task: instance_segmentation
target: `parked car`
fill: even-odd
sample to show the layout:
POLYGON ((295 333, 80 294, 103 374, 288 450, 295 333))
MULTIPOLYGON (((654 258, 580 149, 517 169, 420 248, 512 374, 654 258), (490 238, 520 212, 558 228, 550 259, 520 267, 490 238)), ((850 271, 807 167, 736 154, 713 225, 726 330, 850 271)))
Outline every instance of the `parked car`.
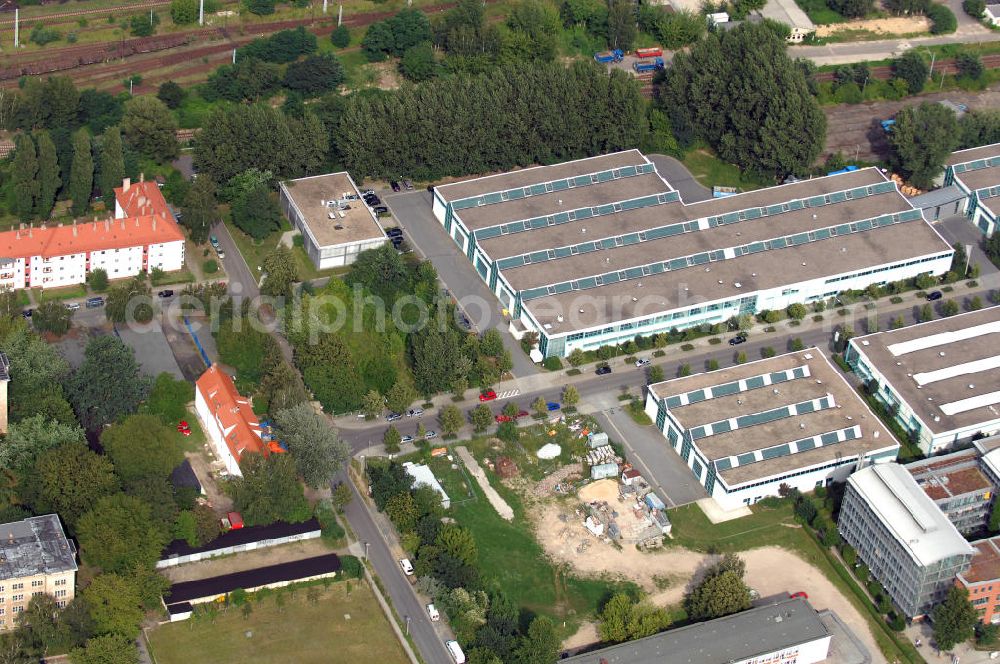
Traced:
POLYGON ((398 192, 401 190, 400 185, 397 181, 390 181, 390 186, 393 192, 398 192))
POLYGON ((492 401, 497 399, 497 393, 493 390, 486 390, 479 395, 479 400, 482 402, 492 401))
POLYGON ((65 303, 65 307, 71 311, 77 311, 81 308, 80 303, 76 302, 65 303))
POLYGON ((504 414, 499 414, 495 416, 495 421, 498 423, 510 422, 514 420, 514 418, 508 415, 504 414))
POLYGON ((433 603, 426 605, 426 609, 429 617, 431 621, 439 621, 440 615, 438 611, 433 603))
POLYGON ((744 335, 741 334, 729 340, 729 345, 734 346, 744 343, 748 338, 744 335))
POLYGON ((215 248, 218 258, 224 260, 225 258, 225 252, 220 246, 215 248))
POLYGON ((437 437, 437 432, 432 430, 433 431, 427 431, 425 434, 424 439, 429 440, 437 437))
POLYGON ((638 367, 642 367, 647 366, 651 364, 651 360, 644 358, 640 359, 635 360, 635 366, 638 367))
POLYGON ((158 292, 158 298, 169 298, 174 296, 174 291, 171 289, 166 289, 158 292))
POLYGON ((558 402, 554 402, 550 401, 546 403, 546 407, 548 411, 553 411, 558 410, 562 407, 561 406, 558 402))
POLYGON ((371 194, 373 195, 366 195, 363 200, 370 206, 376 206, 381 204, 381 200, 377 195, 371 194))
POLYGON ((800 591, 793 594, 790 594, 790 598, 797 598, 808 599, 808 595, 806 592, 800 591))
POLYGON ((365 189, 360 192, 362 196, 375 195, 375 191, 372 189, 365 189))
POLYGON ((221 246, 220 245, 216 236, 212 235, 211 235, 209 239, 210 243, 213 248, 217 249, 221 246))
POLYGON ((33 314, 33 309, 29 308, 22 311, 22 316, 26 319, 27 319, 31 318, 33 314))
POLYGON ((390 214, 388 207, 381 205, 382 206, 377 206, 373 208, 373 212, 378 216, 389 216, 390 214))
POLYGON ((414 187, 412 182, 408 179, 404 179, 402 182, 403 186, 406 190, 413 190, 414 187))
POLYGON ((410 576, 414 574, 414 569, 409 559, 405 558, 398 561, 402 571, 406 576, 410 576))
POLYGON ((386 235, 391 238, 398 237, 402 237, 403 233, 402 229, 398 227, 390 227, 385 230, 386 235))
POLYGON ((596 375, 604 375, 611 374, 613 369, 608 365, 603 365, 596 368, 596 375))
POLYGON ((97 297, 91 297, 86 300, 86 306, 88 309, 93 308, 97 308, 105 306, 105 301, 103 297, 97 297))
POLYGON ((407 411, 406 416, 409 417, 413 417, 422 415, 425 411, 421 408, 414 408, 407 411))
POLYGON ((401 443, 410 443, 414 440, 413 436, 409 435, 403 435, 400 440, 401 443))
POLYGON ((942 291, 933 291, 927 295, 926 300, 929 301, 935 301, 941 299, 943 295, 942 291))
POLYGON ((517 419, 527 417, 531 414, 529 412, 525 410, 520 410, 516 416, 517 419))
POLYGON ((400 413, 390 412, 386 417, 386 421, 391 422, 399 420, 403 417, 400 413))

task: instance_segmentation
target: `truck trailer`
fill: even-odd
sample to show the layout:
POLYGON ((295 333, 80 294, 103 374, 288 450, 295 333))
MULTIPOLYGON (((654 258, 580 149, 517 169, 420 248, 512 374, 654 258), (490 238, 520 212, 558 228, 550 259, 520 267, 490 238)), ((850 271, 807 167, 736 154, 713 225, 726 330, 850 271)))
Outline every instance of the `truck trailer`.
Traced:
POLYGON ((594 58, 596 62, 608 64, 615 62, 619 62, 623 59, 624 55, 623 51, 619 49, 608 51, 595 53, 594 58))
POLYGON ((661 57, 657 57, 651 60, 641 61, 637 61, 633 63, 634 70, 638 73, 653 72, 664 68, 664 61, 661 57))

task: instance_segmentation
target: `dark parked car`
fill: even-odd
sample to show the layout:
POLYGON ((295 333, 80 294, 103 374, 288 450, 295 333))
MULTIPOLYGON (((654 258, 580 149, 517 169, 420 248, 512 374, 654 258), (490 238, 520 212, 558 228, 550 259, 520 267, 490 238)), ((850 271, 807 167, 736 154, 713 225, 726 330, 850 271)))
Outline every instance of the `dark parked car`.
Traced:
POLYGON ((103 307, 105 303, 104 297, 92 297, 87 299, 85 304, 87 308, 96 308, 103 307))
POLYGON ((380 216, 389 214, 389 209, 385 206, 377 206, 372 209, 376 215, 380 216))
POLYGON ((597 375, 604 375, 611 374, 612 370, 610 366, 606 365, 601 366, 597 367, 596 372, 597 375))
POLYGON ((400 413, 390 412, 386 417, 386 421, 391 422, 399 420, 403 417, 400 413))
POLYGON ((399 182, 395 181, 391 181, 389 184, 393 192, 398 192, 401 190, 399 182))
POLYGON ((927 301, 933 301, 941 299, 943 295, 942 291, 934 291, 930 293, 926 296, 927 301))
POLYGON ((158 292, 158 298, 169 298, 174 296, 174 291, 171 289, 166 289, 158 292))
POLYGON ((734 346, 744 343, 747 339, 747 337, 741 334, 729 340, 729 345, 734 346))
POLYGON ((407 190, 411 190, 414 188, 412 183, 409 179, 405 179, 402 181, 403 187, 407 190))
POLYGON ((391 238, 394 237, 401 237, 403 234, 403 229, 396 227, 390 227, 385 230, 387 236, 391 238))
POLYGON ((22 316, 27 319, 32 317, 33 313, 33 309, 29 308, 22 311, 22 316))
POLYGON ((381 201, 379 197, 373 194, 364 196, 364 200, 368 205, 373 206, 380 205, 381 201))

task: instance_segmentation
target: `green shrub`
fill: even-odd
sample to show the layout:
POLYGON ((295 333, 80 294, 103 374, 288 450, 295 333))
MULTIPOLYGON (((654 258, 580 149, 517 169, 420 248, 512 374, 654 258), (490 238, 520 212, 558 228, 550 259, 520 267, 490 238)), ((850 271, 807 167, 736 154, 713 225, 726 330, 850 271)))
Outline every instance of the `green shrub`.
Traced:
POLYGON ((666 352, 662 350, 658 349, 659 350, 654 351, 652 356, 657 358, 662 357, 666 355, 666 352))
POLYGON ((893 304, 899 304, 903 302, 903 298, 902 298, 898 296, 892 296, 889 301, 893 304))
POLYGON ((722 343, 722 339, 717 337, 713 337, 708 340, 709 345, 717 345, 722 343))
POLYGON ((813 321, 816 322, 820 322, 824 320, 824 316, 821 314, 817 314, 813 316, 813 321))
POLYGON ((338 48, 346 48, 350 43, 350 32, 346 25, 340 25, 330 34, 331 43, 338 48))
POLYGON ((217 261, 213 259, 208 259, 203 264, 203 271, 207 274, 213 274, 219 271, 219 267, 217 261))
POLYGON ((682 351, 690 351, 694 349, 693 345, 689 343, 686 343, 680 346, 680 347, 682 351))
POLYGON ((932 21, 931 33, 936 35, 943 34, 949 34, 955 32, 957 28, 957 19, 955 15, 947 6, 939 4, 932 4, 925 15, 932 21))
POLYGON ((962 7, 964 12, 970 16, 978 20, 983 18, 985 11, 986 4, 985 0, 963 0, 962 7))
POLYGON ((567 369, 566 375, 568 376, 572 376, 579 375, 583 372, 578 368, 572 368, 568 370, 567 369))
POLYGON ((862 564, 855 568, 855 575, 858 580, 863 584, 867 582, 869 575, 869 569, 866 564, 862 564))
POLYGON ((765 347, 761 349, 761 356, 765 359, 773 357, 776 355, 774 348, 770 347, 765 347))
POLYGON ((337 577, 345 579, 359 579, 363 577, 363 564, 361 560, 352 555, 340 555, 341 568, 341 572, 337 577))
POLYGON ((560 358, 555 356, 545 358, 542 364, 544 368, 550 371, 556 371, 562 369, 562 363, 560 358))

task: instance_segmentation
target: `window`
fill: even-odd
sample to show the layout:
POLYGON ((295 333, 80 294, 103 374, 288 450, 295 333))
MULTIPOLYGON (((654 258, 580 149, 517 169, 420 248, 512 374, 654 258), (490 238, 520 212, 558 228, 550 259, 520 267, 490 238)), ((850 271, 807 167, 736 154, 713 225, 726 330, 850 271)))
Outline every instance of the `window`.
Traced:
POLYGON ((12 612, 14 613, 18 613, 23 612, 24 608, 23 606, 16 606, 12 608, 12 612))
POLYGON ((41 587, 45 584, 43 580, 34 580, 30 583, 32 588, 41 587))
POLYGON ((11 597, 11 601, 16 602, 20 602, 24 600, 24 595, 22 594, 18 594, 11 597))
POLYGON ((19 590, 23 589, 24 585, 23 583, 15 583, 11 586, 13 590, 19 590))
POLYGON ((66 597, 68 591, 64 589, 60 590, 55 591, 55 597, 66 597))
MULTIPOLYGON (((55 580, 54 585, 59 586, 67 585, 66 584, 67 580, 65 579, 59 579, 55 580)), ((2 587, 0 587, 0 591, 2 591, 2 587)))

